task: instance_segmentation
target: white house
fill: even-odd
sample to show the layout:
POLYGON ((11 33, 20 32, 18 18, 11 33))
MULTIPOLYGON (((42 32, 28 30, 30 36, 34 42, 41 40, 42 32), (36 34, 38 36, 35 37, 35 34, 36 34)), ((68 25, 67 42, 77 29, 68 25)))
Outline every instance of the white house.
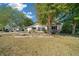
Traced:
POLYGON ((34 25, 28 26, 27 29, 28 32, 32 30, 41 31, 47 30, 47 26, 43 25, 36 24, 34 25))
MULTIPOLYGON (((47 30, 47 26, 45 25, 33 24, 35 25, 28 26, 27 29, 28 33, 29 32, 33 30, 37 31, 42 32, 45 30, 47 30)), ((57 32, 58 33, 62 30, 63 24, 64 23, 55 23, 57 24, 52 24, 51 31, 52 32, 56 33, 57 32)))

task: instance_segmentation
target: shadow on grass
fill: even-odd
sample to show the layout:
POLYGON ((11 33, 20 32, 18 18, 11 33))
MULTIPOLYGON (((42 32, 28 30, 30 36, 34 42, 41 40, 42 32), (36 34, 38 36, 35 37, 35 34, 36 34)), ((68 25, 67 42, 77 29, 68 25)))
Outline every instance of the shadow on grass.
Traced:
POLYGON ((61 34, 57 34, 63 36, 68 36, 75 37, 79 38, 79 35, 77 34, 72 34, 60 33, 61 34))

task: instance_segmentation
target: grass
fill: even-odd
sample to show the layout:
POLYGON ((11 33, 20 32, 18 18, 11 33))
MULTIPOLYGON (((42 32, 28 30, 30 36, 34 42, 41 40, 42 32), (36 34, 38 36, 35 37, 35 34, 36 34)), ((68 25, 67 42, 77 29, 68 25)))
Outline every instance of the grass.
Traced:
POLYGON ((58 35, 54 35, 50 36, 41 34, 30 34, 32 35, 28 34, 25 34, 25 35, 21 33, 9 33, 5 34, 7 33, 2 34, 1 32, 0 37, 0 55, 3 56, 3 55, 8 56, 19 56, 17 55, 22 56, 30 56, 28 55, 33 56, 79 56, 79 38, 77 37, 70 36, 64 35, 66 36, 58 35))

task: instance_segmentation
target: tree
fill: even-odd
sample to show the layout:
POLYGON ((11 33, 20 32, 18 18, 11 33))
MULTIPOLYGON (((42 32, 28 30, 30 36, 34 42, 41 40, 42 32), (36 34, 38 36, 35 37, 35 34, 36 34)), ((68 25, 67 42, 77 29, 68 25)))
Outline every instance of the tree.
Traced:
POLYGON ((16 10, 12 12, 14 13, 11 15, 12 21, 11 19, 11 24, 14 23, 18 26, 22 27, 23 26, 28 26, 33 24, 33 21, 24 14, 23 13, 16 10))
MULTIPOLYGON (((71 15, 73 17, 70 18, 72 23, 71 22, 72 26, 72 34, 75 34, 76 30, 77 23, 78 25, 79 23, 78 24, 79 20, 78 18, 79 16, 79 4, 69 4, 71 5, 68 5, 72 7, 68 9, 70 9, 71 15)), ((70 15, 69 14, 69 16, 70 16, 70 15)))
POLYGON ((0 8, 0 24, 1 30, 5 25, 6 27, 6 25, 10 19, 11 11, 12 13, 12 8, 8 6, 4 5, 1 5, 0 8))
POLYGON ((72 29, 72 34, 75 34, 77 25, 79 25, 79 15, 78 17, 74 17, 73 21, 73 25, 72 23, 73 26, 72 29))
POLYGON ((56 19, 57 15, 58 14, 63 11, 63 12, 68 10, 65 9, 67 9, 67 5, 65 4, 53 4, 49 3, 47 4, 37 4, 37 13, 39 17, 38 16, 39 21, 38 19, 39 23, 46 25, 47 23, 48 28, 48 32, 50 35, 51 31, 51 27, 52 23, 55 23, 56 21, 55 17, 56 19), (63 5, 64 5, 64 6, 63 7, 63 5))
POLYGON ((16 9, 13 8, 7 5, 1 5, 0 8, 0 27, 1 29, 6 26, 9 25, 11 27, 15 26, 19 26, 26 25, 24 26, 28 25, 32 25, 33 24, 32 20, 27 17, 26 16, 26 15, 16 9))
POLYGON ((70 4, 72 3, 68 4, 67 3, 63 4, 53 4, 49 3, 51 4, 48 3, 46 4, 37 4, 37 13, 39 17, 38 16, 38 21, 42 22, 41 21, 42 19, 43 22, 42 23, 47 24, 48 22, 49 26, 47 27, 51 27, 51 24, 56 22, 56 21, 60 22, 58 21, 65 23, 65 21, 70 21, 71 19, 71 24, 73 24, 72 27, 72 34, 74 34, 76 29, 76 24, 78 24, 77 21, 79 21, 78 19, 76 22, 75 17, 77 17, 79 14, 79 4, 70 4), (43 14, 43 18, 42 16, 43 14), (50 13, 50 11, 51 11, 51 12, 50 13), (41 13, 41 14, 40 15, 40 13, 41 13), (47 22, 47 20, 48 20, 48 21, 47 22), (46 23, 44 23, 44 22, 45 22, 46 23))

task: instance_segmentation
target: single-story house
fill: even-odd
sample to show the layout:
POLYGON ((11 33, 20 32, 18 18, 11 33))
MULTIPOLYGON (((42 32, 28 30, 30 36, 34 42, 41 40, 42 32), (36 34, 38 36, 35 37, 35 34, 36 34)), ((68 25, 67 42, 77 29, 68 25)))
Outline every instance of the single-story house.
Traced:
POLYGON ((43 25, 40 25, 36 24, 34 25, 28 26, 27 28, 28 32, 32 30, 38 31, 42 31, 47 30, 47 26, 43 25))

